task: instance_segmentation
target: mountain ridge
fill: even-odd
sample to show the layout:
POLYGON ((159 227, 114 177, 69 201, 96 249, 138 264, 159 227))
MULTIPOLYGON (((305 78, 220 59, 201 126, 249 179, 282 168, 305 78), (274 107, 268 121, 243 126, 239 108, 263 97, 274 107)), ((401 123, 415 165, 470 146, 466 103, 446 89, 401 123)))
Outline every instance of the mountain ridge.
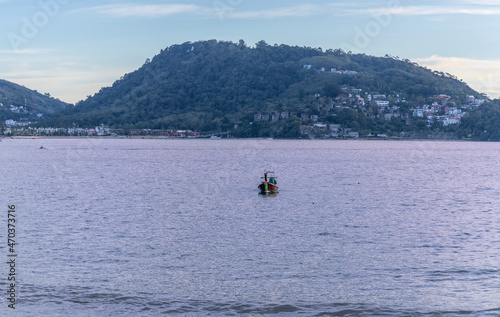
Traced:
POLYGON ((19 120, 23 118, 27 120, 38 120, 40 117, 53 114, 69 106, 69 104, 51 97, 49 94, 42 94, 38 92, 12 82, 6 80, 0 79, 0 118, 2 122, 9 119, 15 120, 19 120))
POLYGON ((280 126, 274 126, 261 122, 252 126, 254 114, 259 112, 300 111, 299 106, 306 104, 310 113, 318 116, 327 123, 341 123, 349 129, 351 124, 366 132, 385 133, 384 129, 396 133, 402 133, 407 129, 398 122, 387 128, 387 122, 380 118, 383 114, 371 104, 369 109, 351 105, 351 109, 366 122, 357 125, 347 121, 339 122, 339 116, 344 109, 322 114, 318 109, 320 103, 334 102, 339 96, 344 96, 343 86, 363 91, 363 98, 372 93, 387 95, 391 106, 397 105, 406 112, 396 114, 406 116, 410 107, 431 102, 436 95, 443 94, 452 96, 454 104, 459 107, 465 104, 467 96, 481 98, 481 94, 450 74, 430 70, 408 60, 403 60, 387 55, 383 57, 347 53, 339 49, 326 51, 316 48, 271 44, 261 41, 249 48, 241 39, 238 43, 210 40, 211 41, 187 42, 167 47, 136 70, 123 76, 110 87, 104 87, 97 93, 43 122, 47 126, 68 126, 73 123, 83 127, 90 127, 102 124, 124 129, 146 128, 153 129, 190 129, 208 133, 232 131, 238 136, 299 137, 298 128, 303 122, 291 118, 280 126), (351 75, 337 73, 332 70, 350 70, 357 74, 351 75), (278 130, 295 131, 288 134, 279 134, 278 130))

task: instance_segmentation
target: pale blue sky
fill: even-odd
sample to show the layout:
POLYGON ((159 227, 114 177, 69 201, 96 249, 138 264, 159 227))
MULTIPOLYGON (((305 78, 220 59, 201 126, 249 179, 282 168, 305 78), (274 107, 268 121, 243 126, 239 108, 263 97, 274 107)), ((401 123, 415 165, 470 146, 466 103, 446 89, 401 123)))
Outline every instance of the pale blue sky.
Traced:
POLYGON ((110 85, 125 73, 132 72, 167 46, 185 42, 211 39, 237 41, 242 38, 249 46, 263 39, 270 44, 282 44, 351 50, 377 56, 391 55, 410 59, 426 66, 457 75, 477 90, 493 97, 500 97, 500 58, 498 34, 500 27, 500 0, 448 0, 422 1, 410 0, 314 1, 296 0, 278 1, 266 0, 194 0, 176 1, 154 0, 137 1, 95 0, 80 1, 76 0, 0 0, 0 78, 8 80, 73 103, 99 91, 101 87, 110 85))

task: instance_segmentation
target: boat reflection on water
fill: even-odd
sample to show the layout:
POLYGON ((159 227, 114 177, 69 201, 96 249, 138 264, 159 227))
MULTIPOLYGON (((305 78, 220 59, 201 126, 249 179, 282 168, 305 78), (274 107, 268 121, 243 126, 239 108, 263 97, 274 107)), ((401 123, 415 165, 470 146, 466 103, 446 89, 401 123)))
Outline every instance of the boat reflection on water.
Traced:
POLYGON ((271 192, 267 193, 263 192, 259 192, 258 194, 259 196, 273 198, 278 196, 279 192, 271 192))

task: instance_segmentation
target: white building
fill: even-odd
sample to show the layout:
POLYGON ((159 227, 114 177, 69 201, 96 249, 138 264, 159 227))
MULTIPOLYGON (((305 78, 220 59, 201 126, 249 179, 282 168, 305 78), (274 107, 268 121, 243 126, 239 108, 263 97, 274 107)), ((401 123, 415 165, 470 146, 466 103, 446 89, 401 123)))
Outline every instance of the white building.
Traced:
POLYGON ((460 122, 460 118, 458 117, 448 117, 444 120, 443 121, 443 125, 446 126, 453 124, 459 124, 460 122))
POLYGON ((424 109, 418 108, 420 109, 414 109, 413 112, 413 116, 416 117, 423 117, 424 115, 424 109))
POLYGON ((376 102, 377 106, 381 107, 385 107, 389 106, 389 101, 379 100, 374 101, 376 102))
POLYGON ((96 135, 98 136, 102 136, 109 135, 110 133, 109 128, 108 126, 100 125, 100 126, 95 128, 96 135))
POLYGON ((330 124, 329 127, 330 127, 330 131, 333 132, 337 133, 339 130, 341 126, 340 124, 330 124))

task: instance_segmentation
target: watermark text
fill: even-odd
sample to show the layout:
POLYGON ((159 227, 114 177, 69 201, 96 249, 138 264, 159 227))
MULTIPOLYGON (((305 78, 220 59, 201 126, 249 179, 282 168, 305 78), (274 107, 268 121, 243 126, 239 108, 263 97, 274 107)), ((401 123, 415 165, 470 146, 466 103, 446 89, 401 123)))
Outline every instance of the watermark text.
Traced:
POLYGON ((7 213, 7 244, 8 248, 7 255, 8 274, 7 278, 8 282, 8 289, 7 294, 8 307, 15 310, 17 292, 16 294, 17 289, 16 284, 16 260, 17 256, 16 247, 16 205, 9 205, 7 213))
POLYGON ((24 17, 21 19, 22 25, 19 32, 10 32, 7 36, 14 50, 19 50, 22 45, 28 44, 30 40, 36 37, 40 30, 48 25, 51 19, 58 15, 62 5, 66 4, 71 0, 40 0, 38 3, 40 9, 30 17, 24 17))

